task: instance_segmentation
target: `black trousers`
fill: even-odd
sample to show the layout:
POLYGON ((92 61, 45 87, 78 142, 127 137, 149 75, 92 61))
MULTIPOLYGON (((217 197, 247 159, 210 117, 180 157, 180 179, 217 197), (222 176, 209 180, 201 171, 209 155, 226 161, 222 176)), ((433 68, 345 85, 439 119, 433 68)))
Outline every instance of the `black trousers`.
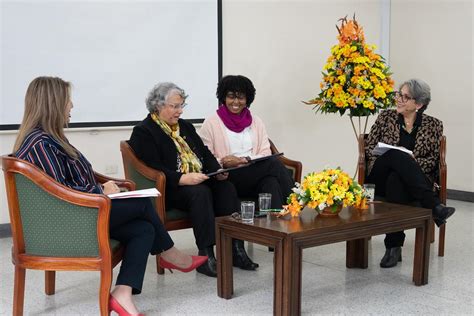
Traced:
POLYGON ((177 190, 170 192, 166 192, 167 205, 188 212, 193 224, 193 229, 198 249, 203 249, 211 246, 215 244, 215 217, 220 216, 225 216, 239 211, 240 205, 236 190, 233 184, 227 180, 221 181, 212 178, 200 184, 188 186, 179 186, 177 190))
MULTIPOLYGON (((366 182, 375 184, 375 195, 384 197, 389 202, 401 204, 409 204, 417 201, 422 207, 431 209, 440 202, 439 198, 435 195, 432 189, 432 185, 416 161, 409 154, 396 150, 389 150, 384 154, 377 158, 366 182)), ((392 233, 387 234, 384 241, 386 248, 398 247, 403 245, 405 237, 404 231, 392 233)))
POLYGON ((271 193, 272 197, 271 208, 282 208, 282 204, 286 204, 286 200, 294 185, 294 181, 291 176, 289 171, 278 158, 269 158, 269 159, 259 162, 244 168, 234 170, 229 172, 229 179, 235 186, 240 197, 248 197, 257 198, 259 193, 271 193))
POLYGON ((135 199, 118 199, 112 200, 112 205, 110 215, 110 237, 121 242, 125 247, 124 255, 116 283, 116 285, 127 285, 132 287, 133 294, 139 294, 141 291, 149 253, 156 254, 171 248, 174 244, 171 238, 161 222, 156 212, 148 198, 139 198, 135 199))

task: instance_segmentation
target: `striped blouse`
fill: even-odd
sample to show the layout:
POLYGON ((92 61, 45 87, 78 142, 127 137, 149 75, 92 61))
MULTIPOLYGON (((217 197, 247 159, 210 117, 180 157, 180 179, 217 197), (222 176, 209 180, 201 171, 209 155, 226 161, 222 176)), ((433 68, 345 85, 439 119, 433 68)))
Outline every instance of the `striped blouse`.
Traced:
POLYGON ((73 189, 84 192, 102 194, 103 192, 102 187, 96 181, 92 167, 88 160, 79 152, 79 157, 75 159, 69 156, 64 149, 56 140, 39 128, 36 128, 27 136, 18 151, 14 154, 17 158, 25 160, 36 165, 53 178, 60 183, 73 189))

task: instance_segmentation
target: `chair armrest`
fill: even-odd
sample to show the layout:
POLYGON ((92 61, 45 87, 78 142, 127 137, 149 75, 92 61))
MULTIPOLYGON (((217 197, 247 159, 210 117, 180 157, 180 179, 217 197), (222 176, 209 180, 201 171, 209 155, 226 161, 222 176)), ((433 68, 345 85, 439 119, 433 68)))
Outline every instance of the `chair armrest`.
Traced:
POLYGON ((365 180, 366 166, 365 145, 365 134, 360 134, 358 138, 358 163, 357 167, 358 177, 358 182, 360 185, 364 184, 365 180))
POLYGON ((140 186, 140 179, 134 178, 136 175, 140 175, 145 178, 155 183, 155 187, 160 193, 160 195, 154 199, 155 203, 155 208, 159 216, 164 224, 166 221, 166 214, 165 201, 166 191, 165 193, 166 185, 166 178, 164 173, 148 166, 136 156, 132 149, 129 145, 127 141, 120 141, 120 150, 122 154, 122 158, 124 167, 125 175, 127 179, 134 179, 138 186, 140 186))
POLYGON ((77 205, 94 208, 102 208, 107 207, 110 203, 110 199, 104 195, 98 194, 87 193, 72 189, 58 182, 34 165, 25 161, 21 161, 15 158, 11 158, 11 164, 6 167, 6 160, 10 159, 3 157, 3 163, 4 169, 9 175, 13 176, 13 173, 17 173, 21 174, 29 179, 48 193, 64 201, 77 205), (16 170, 7 169, 12 167, 16 170))
POLYGON ((440 155, 439 160, 439 179, 440 193, 439 191, 441 203, 446 204, 447 196, 447 166, 445 157, 446 155, 446 137, 444 134, 441 138, 440 143, 440 147, 439 151, 440 155))
POLYGON ((125 179, 121 179, 110 177, 107 176, 94 171, 94 174, 97 181, 101 184, 102 184, 108 181, 114 181, 120 188, 124 188, 128 190, 129 191, 135 190, 136 186, 134 182, 130 180, 125 179))
POLYGON ((160 192, 160 196, 155 198, 155 207, 158 214, 163 223, 166 221, 166 209, 165 205, 166 187, 166 177, 164 173, 160 171, 147 166, 146 164, 139 160, 135 157, 127 161, 125 156, 123 154, 124 164, 125 170, 127 178, 131 176, 127 174, 130 172, 126 167, 126 163, 130 163, 133 167, 137 173, 150 180, 155 182, 155 188, 160 192))
MULTIPOLYGON (((302 168, 302 163, 299 161, 293 160, 288 158, 284 156, 278 156, 279 159, 284 165, 289 167, 295 170, 294 178, 295 182, 301 182, 302 168)), ((272 154, 276 154, 280 152, 279 151, 276 147, 271 139, 269 139, 270 146, 271 152, 272 154)))
POLYGON ((301 182, 302 170, 302 163, 299 161, 293 160, 288 158, 284 156, 279 156, 281 157, 278 157, 282 163, 286 166, 293 168, 295 170, 294 179, 295 182, 301 182))
POLYGON ((155 182, 155 188, 160 192, 160 196, 156 197, 155 200, 156 205, 155 206, 158 214, 163 223, 167 222, 166 221, 166 209, 165 205, 166 189, 166 178, 165 174, 161 171, 154 169, 143 164, 134 165, 134 167, 138 173, 147 178, 155 182))

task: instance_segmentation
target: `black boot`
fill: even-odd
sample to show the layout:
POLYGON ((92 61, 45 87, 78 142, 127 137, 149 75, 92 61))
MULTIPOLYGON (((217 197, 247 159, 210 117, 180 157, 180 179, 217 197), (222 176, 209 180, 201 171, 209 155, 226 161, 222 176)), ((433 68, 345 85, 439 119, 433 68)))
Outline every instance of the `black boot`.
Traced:
POLYGON ((207 262, 197 268, 196 269, 197 272, 204 274, 211 277, 217 277, 217 273, 216 260, 214 253, 213 246, 212 246, 199 250, 198 255, 203 256, 208 256, 208 258, 207 262))
POLYGON ((387 248, 385 253, 380 263, 380 267, 385 268, 389 268, 393 267, 397 265, 397 263, 402 261, 401 248, 402 247, 394 247, 392 248, 387 248))
POLYGON ((252 262, 252 261, 248 256, 244 247, 244 242, 241 240, 233 239, 232 242, 233 264, 233 266, 238 267, 244 270, 255 270, 260 266, 256 263, 252 262))
POLYGON ((436 224, 438 227, 446 223, 447 218, 454 214, 455 210, 456 209, 452 207, 448 207, 442 204, 437 204, 432 210, 433 219, 436 224))

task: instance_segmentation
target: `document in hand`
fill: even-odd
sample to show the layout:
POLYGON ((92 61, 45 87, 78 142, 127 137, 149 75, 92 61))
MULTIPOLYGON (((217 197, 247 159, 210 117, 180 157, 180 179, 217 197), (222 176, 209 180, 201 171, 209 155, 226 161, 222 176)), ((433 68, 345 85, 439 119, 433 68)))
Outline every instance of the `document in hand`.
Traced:
POLYGON ((109 198, 114 199, 138 198, 149 197, 155 197, 160 196, 160 192, 155 188, 149 188, 151 189, 146 189, 130 191, 123 192, 111 194, 108 195, 109 198))
POLYGON ((261 161, 266 160, 270 158, 280 156, 284 154, 284 153, 280 152, 282 153, 278 153, 267 156, 262 157, 249 160, 247 164, 240 165, 235 167, 232 167, 224 169, 220 169, 216 171, 206 174, 206 176, 210 177, 219 174, 229 172, 229 171, 238 169, 242 168, 247 167, 252 164, 261 161))
POLYGON ((284 154, 283 152, 279 152, 279 153, 274 154, 258 158, 252 159, 248 162, 251 163, 253 163, 269 159, 269 158, 276 157, 280 156, 284 154))
POLYGON ((413 152, 403 147, 393 146, 385 143, 379 142, 378 142, 377 146, 373 149, 372 153, 376 156, 379 156, 391 149, 399 150, 403 152, 410 154, 408 155, 413 155, 413 152))

